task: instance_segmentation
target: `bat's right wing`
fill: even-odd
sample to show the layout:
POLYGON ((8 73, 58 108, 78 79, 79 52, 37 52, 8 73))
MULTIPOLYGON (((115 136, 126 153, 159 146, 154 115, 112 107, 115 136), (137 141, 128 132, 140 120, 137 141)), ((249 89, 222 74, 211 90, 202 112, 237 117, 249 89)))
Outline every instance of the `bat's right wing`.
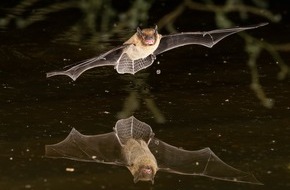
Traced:
POLYGON ((157 49, 155 50, 154 55, 157 55, 166 51, 179 47, 187 45, 193 45, 193 44, 205 46, 210 48, 214 46, 217 43, 226 37, 239 32, 246 30, 253 29, 266 25, 268 23, 263 23, 259 24, 245 27, 238 27, 223 29, 219 29, 210 31, 198 32, 188 32, 180 33, 169 35, 164 35, 161 39, 160 43, 157 49))
POLYGON ((116 136, 115 132, 97 135, 83 135, 76 130, 77 129, 72 129, 70 133, 67 138, 60 142, 56 144, 50 145, 45 145, 45 156, 48 157, 59 158, 63 158, 80 161, 95 162, 107 164, 111 164, 125 166, 126 164, 123 158, 121 151, 121 146, 116 136))
POLYGON ((256 184, 261 184, 254 176, 253 174, 249 173, 236 169, 229 165, 224 162, 213 153, 209 148, 205 148, 200 150, 194 151, 189 151, 178 148, 170 145, 158 139, 155 138, 151 140, 149 145, 149 149, 155 157, 160 171, 170 172, 185 175, 193 175, 204 176, 216 179, 228 181, 249 183, 256 184))
POLYGON ((88 70, 96 67, 107 66, 116 66, 120 59, 123 54, 123 50, 129 45, 123 45, 118 47, 117 47, 99 56, 91 58, 73 65, 71 66, 66 66, 65 68, 69 67, 71 68, 61 71, 56 71, 50 72, 45 75, 48 77, 50 77, 58 75, 66 75, 73 79, 74 81, 84 72, 88 70))

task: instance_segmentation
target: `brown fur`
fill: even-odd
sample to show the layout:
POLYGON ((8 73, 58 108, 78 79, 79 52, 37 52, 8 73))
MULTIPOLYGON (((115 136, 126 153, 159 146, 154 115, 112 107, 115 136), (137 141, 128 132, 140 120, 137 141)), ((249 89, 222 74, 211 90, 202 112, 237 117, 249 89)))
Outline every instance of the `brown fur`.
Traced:
POLYGON ((143 31, 141 35, 137 32, 128 40, 125 42, 123 43, 131 45, 127 47, 124 51, 124 53, 127 53, 129 57, 133 60, 136 60, 141 58, 145 58, 151 54, 156 50, 159 45, 161 37, 163 37, 156 31, 155 33, 155 29, 149 28, 141 30, 143 31), (151 45, 145 44, 144 40, 144 36, 154 36, 155 41, 154 44, 151 45))
POLYGON ((152 183, 155 175, 157 171, 157 164, 156 160, 154 156, 149 149, 148 146, 145 141, 141 140, 129 139, 126 143, 122 150, 123 155, 128 164, 128 168, 134 177, 134 181, 142 180, 145 181, 150 181, 151 179, 152 183), (142 169, 145 167, 150 167, 152 170, 152 175, 149 177, 141 178, 139 179, 140 176, 142 176, 142 169))

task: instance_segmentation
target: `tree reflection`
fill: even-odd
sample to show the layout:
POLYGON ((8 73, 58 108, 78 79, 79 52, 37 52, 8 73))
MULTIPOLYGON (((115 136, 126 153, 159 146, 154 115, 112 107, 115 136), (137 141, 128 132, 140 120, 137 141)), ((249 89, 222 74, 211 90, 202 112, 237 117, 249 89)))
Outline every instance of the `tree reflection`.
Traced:
MULTIPOLYGON (((175 10, 169 13, 162 18, 158 23, 159 27, 166 27, 169 31, 175 32, 173 25, 174 22, 181 14, 185 9, 185 7, 193 10, 209 12, 213 12, 215 15, 215 20, 218 27, 225 28, 232 27, 235 25, 234 23, 227 14, 231 12, 238 12, 241 20, 245 20, 248 18, 248 14, 253 14, 260 17, 264 18, 272 22, 278 22, 282 19, 280 14, 274 14, 270 11, 266 9, 268 7, 267 2, 255 1, 252 2, 256 5, 254 6, 245 5, 243 1, 235 1, 227 0, 224 5, 216 5, 210 1, 206 1, 209 3, 199 3, 192 0, 184 0, 175 10)), ((261 101, 262 105, 268 108, 272 108, 274 104, 273 100, 267 97, 260 83, 258 70, 257 67, 257 60, 262 50, 267 51, 273 58, 281 69, 277 76, 278 80, 284 80, 289 73, 289 68, 283 60, 278 51, 285 50, 289 50, 289 43, 284 44, 276 45, 263 41, 257 39, 245 33, 241 33, 240 36, 246 41, 245 50, 248 54, 248 62, 247 64, 250 70, 251 74, 251 82, 250 86, 256 95, 257 98, 261 101)))
POLYGON ((150 74, 144 73, 137 73, 134 77, 130 75, 132 77, 127 77, 126 80, 128 80, 129 79, 132 84, 132 85, 127 86, 127 90, 129 94, 125 100, 123 106, 122 110, 117 114, 117 118, 120 119, 128 118, 129 116, 134 115, 135 112, 140 109, 143 103, 152 114, 154 118, 157 123, 165 123, 166 121, 165 117, 162 112, 157 106, 154 100, 154 96, 153 96, 150 91, 150 87, 146 82, 149 75, 150 74))

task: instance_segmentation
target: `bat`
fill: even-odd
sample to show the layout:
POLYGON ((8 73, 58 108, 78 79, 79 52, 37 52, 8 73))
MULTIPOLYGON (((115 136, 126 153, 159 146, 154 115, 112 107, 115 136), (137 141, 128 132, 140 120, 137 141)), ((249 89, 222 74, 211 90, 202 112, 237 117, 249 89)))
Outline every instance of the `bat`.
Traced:
POLYGON ((253 174, 236 169, 222 161, 210 148, 206 148, 194 151, 190 151, 175 147, 164 142, 155 137, 151 127, 147 124, 138 120, 134 116, 128 117, 130 118, 118 120, 115 125, 112 132, 104 134, 94 135, 83 135, 73 128, 68 136, 62 141, 56 144, 45 146, 45 156, 53 158, 64 158, 79 161, 92 162, 117 165, 127 167, 133 176, 135 183, 139 181, 150 181, 154 184, 154 178, 157 171, 169 172, 184 175, 192 175, 203 176, 216 179, 235 182, 239 182, 255 184, 263 184, 257 180, 253 174))
POLYGON ((100 55, 73 65, 65 67, 63 71, 56 71, 47 73, 46 76, 51 77, 57 75, 68 75, 72 80, 76 80, 81 74, 87 70, 97 67, 106 66, 113 66, 119 74, 129 73, 133 74, 152 65, 157 55, 172 49, 187 45, 191 45, 193 44, 205 46, 209 48, 213 47, 218 42, 228 36, 245 30, 254 29, 268 24, 266 23, 259 23, 261 24, 243 27, 239 27, 201 32, 186 32, 168 35, 162 35, 158 33, 157 26, 154 28, 146 28, 141 30, 138 26, 136 33, 122 45, 100 55))

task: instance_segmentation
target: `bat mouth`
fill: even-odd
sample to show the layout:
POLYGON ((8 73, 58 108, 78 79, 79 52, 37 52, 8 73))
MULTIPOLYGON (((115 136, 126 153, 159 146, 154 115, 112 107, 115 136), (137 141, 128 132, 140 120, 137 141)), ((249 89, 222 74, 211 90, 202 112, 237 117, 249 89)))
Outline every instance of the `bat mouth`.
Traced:
POLYGON ((150 182, 154 183, 154 177, 155 173, 153 169, 151 168, 153 167, 147 166, 141 166, 141 168, 139 168, 139 172, 138 170, 134 175, 134 181, 135 183, 139 181, 152 181, 150 182))
POLYGON ((151 175, 153 172, 151 168, 144 168, 142 171, 143 173, 147 175, 151 175))
POLYGON ((146 39, 145 42, 147 45, 153 45, 155 42, 155 40, 153 39, 146 39))

